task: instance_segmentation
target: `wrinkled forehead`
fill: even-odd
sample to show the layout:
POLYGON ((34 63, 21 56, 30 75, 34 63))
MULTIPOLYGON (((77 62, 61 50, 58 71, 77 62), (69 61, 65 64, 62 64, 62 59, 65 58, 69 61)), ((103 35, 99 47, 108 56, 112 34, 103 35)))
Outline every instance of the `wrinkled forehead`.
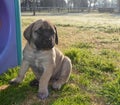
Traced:
POLYGON ((33 30, 37 30, 41 28, 44 29, 53 29, 55 31, 54 27, 50 22, 42 20, 37 20, 39 21, 36 21, 33 27, 33 30))

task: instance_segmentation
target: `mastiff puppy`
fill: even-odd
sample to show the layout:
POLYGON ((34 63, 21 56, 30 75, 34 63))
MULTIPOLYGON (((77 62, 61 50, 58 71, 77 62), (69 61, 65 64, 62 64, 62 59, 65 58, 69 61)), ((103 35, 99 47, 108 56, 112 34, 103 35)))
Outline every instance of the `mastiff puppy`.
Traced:
POLYGON ((23 79, 28 68, 31 67, 33 72, 34 73, 36 78, 39 82, 39 86, 38 95, 39 98, 44 99, 48 96, 48 85, 51 81, 53 89, 58 90, 62 87, 61 86, 67 82, 69 78, 72 68, 71 60, 67 57, 62 54, 58 49, 54 47, 56 43, 57 45, 58 43, 58 38, 57 31, 56 27, 49 22, 45 20, 39 20, 29 25, 24 32, 24 36, 27 41, 27 43, 23 51, 23 59, 21 67, 17 78, 11 80, 10 82, 11 84, 15 84, 20 83, 23 79))

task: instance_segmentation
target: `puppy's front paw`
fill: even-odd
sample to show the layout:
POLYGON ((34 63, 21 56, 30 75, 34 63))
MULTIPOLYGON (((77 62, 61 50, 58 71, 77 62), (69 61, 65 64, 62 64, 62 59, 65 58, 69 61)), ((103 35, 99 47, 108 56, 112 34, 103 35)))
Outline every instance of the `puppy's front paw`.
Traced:
POLYGON ((39 92, 38 94, 38 98, 42 99, 42 100, 47 98, 49 94, 47 93, 49 92, 39 92))
POLYGON ((17 78, 15 78, 11 80, 10 79, 9 84, 14 85, 19 85, 20 81, 19 82, 17 78))

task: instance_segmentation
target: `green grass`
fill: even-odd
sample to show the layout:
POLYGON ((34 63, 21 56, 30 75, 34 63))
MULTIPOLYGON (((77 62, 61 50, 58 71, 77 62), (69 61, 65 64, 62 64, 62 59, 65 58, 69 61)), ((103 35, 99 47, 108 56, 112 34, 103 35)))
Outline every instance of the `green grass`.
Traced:
MULTIPOLYGON (((119 26, 120 20, 118 15, 117 17, 113 14, 96 14, 92 13, 90 14, 70 14, 62 16, 40 16, 32 17, 34 16, 29 17, 25 16, 22 17, 22 27, 23 25, 22 31, 32 22, 38 19, 43 18, 52 21, 57 27, 59 38, 59 45, 55 47, 57 47, 66 55, 72 60, 73 68, 70 78, 68 83, 63 86, 61 90, 55 92, 50 86, 49 88, 50 96, 45 100, 41 100, 37 98, 37 94, 38 88, 29 86, 29 82, 34 78, 34 76, 31 70, 28 71, 24 80, 21 85, 15 86, 11 86, 7 83, 13 78, 16 77, 20 68, 16 67, 11 69, 6 73, 0 76, 0 101, 0 105, 120 105, 120 68, 119 64, 120 60, 120 36, 119 38, 120 30, 120 24, 119 26)), ((23 47, 26 42, 23 37, 23 47)))

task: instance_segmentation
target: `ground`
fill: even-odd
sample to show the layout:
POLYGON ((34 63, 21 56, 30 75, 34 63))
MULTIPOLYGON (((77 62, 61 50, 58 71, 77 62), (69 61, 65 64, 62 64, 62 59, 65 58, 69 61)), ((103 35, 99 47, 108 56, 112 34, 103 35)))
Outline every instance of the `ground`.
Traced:
MULTIPOLYGON (((82 13, 78 14, 71 14, 57 15, 25 16, 21 16, 22 22, 22 33, 26 27, 33 22, 39 19, 45 19, 49 20, 56 25, 58 31, 59 39, 59 44, 55 47, 58 47, 65 55, 69 56, 72 61, 73 69, 71 74, 70 79, 67 84, 64 85, 60 91, 54 91, 49 87, 50 96, 45 100, 41 100, 37 98, 37 87, 29 87, 29 83, 34 77, 34 76, 30 69, 27 73, 23 83, 18 86, 12 86, 8 85, 8 81, 16 76, 18 72, 19 67, 12 68, 6 73, 0 76, 0 101, 0 105, 120 105, 120 68, 119 64, 120 60, 120 52, 119 54, 120 48, 120 15, 116 14, 109 14, 103 13, 105 14, 93 13, 82 13)), ((26 40, 22 36, 22 46, 25 47, 26 40)))

